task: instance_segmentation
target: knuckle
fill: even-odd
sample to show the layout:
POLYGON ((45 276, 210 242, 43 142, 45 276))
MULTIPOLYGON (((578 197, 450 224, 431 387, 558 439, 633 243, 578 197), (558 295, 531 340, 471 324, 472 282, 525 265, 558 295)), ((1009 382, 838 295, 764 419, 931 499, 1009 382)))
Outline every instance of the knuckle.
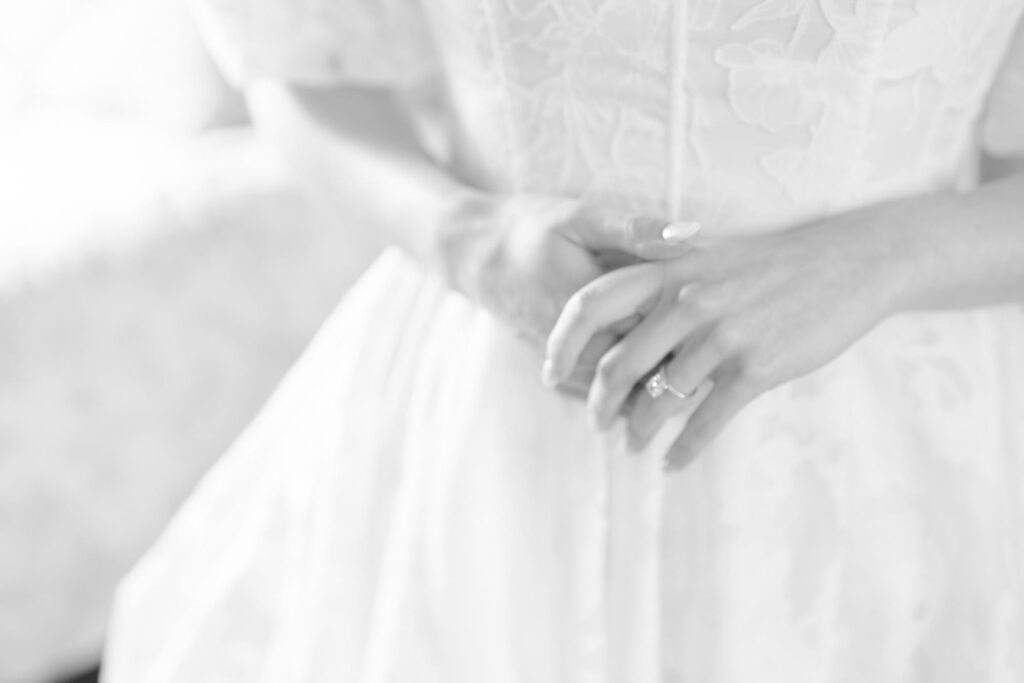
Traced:
POLYGON ((595 297, 591 290, 585 289, 579 291, 572 295, 566 304, 565 311, 569 319, 574 322, 580 323, 584 323, 592 317, 592 313, 595 297))
POLYGON ((598 364, 596 370, 596 374, 600 381, 607 386, 615 387, 621 385, 625 373, 625 369, 622 363, 617 357, 611 356, 605 356, 598 364))
POLYGON ((729 321, 724 321, 719 324, 711 331, 709 341, 718 352, 724 356, 731 355, 744 348, 746 339, 746 335, 743 329, 738 325, 729 321))
POLYGON ((760 361, 754 357, 749 355, 740 359, 737 370, 737 383, 742 395, 748 395, 760 393, 770 388, 771 373, 766 363, 760 361))
POLYGON ((699 320, 707 320, 715 317, 718 309, 717 303, 714 297, 708 292, 707 288, 697 283, 691 283, 682 298, 681 307, 687 316, 694 317, 699 320))
POLYGON ((648 243, 653 241, 660 237, 660 230, 658 229, 661 224, 660 222, 645 216, 639 215, 634 215, 629 220, 629 237, 636 243, 648 243))
POLYGON ((586 207, 580 215, 579 220, 588 226, 588 229, 608 234, 628 234, 631 227, 628 216, 619 211, 604 208, 586 207))

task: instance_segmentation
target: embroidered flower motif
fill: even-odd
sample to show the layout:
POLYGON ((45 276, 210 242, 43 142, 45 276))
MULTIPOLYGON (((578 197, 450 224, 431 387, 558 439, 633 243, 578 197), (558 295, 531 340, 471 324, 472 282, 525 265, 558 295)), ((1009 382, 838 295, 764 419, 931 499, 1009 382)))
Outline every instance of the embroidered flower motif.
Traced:
POLYGON ((762 22, 769 22, 796 15, 801 15, 806 5, 806 0, 764 0, 751 8, 738 20, 733 25, 733 30, 741 30, 762 22))
POLYGON ((716 52, 716 61, 728 69, 728 93, 731 105, 739 118, 746 123, 759 125, 774 133, 788 126, 810 123, 814 119, 816 106, 806 95, 815 91, 811 82, 816 79, 813 65, 802 63, 790 57, 781 43, 762 39, 749 45, 739 44, 725 45, 716 52))

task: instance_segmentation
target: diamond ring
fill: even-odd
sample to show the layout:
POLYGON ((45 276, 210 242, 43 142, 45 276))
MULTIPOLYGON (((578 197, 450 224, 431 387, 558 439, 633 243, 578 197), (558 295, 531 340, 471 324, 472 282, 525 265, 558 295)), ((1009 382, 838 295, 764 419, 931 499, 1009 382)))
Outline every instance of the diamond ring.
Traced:
POLYGON ((696 389, 690 392, 685 392, 680 390, 675 387, 668 381, 666 367, 664 363, 659 369, 655 375, 648 379, 645 385, 646 392, 653 398, 657 399, 666 392, 682 400, 686 400, 692 397, 696 394, 696 389))

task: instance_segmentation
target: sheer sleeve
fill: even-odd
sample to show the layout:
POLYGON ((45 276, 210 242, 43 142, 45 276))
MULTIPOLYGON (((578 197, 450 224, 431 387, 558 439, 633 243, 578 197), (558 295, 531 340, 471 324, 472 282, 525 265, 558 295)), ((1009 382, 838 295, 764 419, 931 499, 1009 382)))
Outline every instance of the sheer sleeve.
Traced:
POLYGON ((999 74, 990 93, 986 115, 983 121, 981 133, 983 147, 988 153, 998 156, 1024 156, 1024 21, 1017 28, 1016 34, 1012 41, 999 74))
POLYGON ((327 86, 348 83, 394 86, 414 85, 436 72, 437 62, 429 29, 419 0, 191 0, 195 16, 213 55, 227 77, 235 86, 242 87, 254 79, 273 78, 304 85, 327 86))

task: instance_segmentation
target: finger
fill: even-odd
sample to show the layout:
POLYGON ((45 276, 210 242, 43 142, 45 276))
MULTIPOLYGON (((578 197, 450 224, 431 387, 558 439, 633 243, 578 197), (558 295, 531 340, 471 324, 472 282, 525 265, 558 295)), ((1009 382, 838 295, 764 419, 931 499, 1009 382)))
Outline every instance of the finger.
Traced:
POLYGON ((590 342, 581 354, 580 361, 569 377, 557 385, 557 390, 561 393, 581 399, 585 402, 591 387, 597 364, 600 358, 621 339, 622 335, 632 329, 640 321, 640 316, 633 316, 596 335, 590 342))
MULTIPOLYGON (((590 389, 598 362, 603 355, 618 342, 622 333, 615 329, 612 329, 595 334, 581 354, 578 364, 566 378, 559 385, 560 389, 564 384, 581 390, 581 397, 585 399, 590 389)), ((615 328, 621 328, 624 324, 617 324, 615 328)))
POLYGON ((707 393, 711 386, 709 381, 698 386, 693 396, 684 400, 669 394, 664 394, 654 399, 641 384, 631 394, 623 411, 627 418, 627 443, 630 450, 636 452, 645 448, 667 421, 684 413, 693 411, 707 393))
POLYGON ((628 417, 630 440, 642 447, 653 437, 668 418, 679 412, 692 407, 705 380, 712 376, 725 359, 718 347, 706 337, 689 349, 685 348, 679 351, 664 367, 666 380, 673 389, 690 398, 682 398, 669 391, 656 398, 650 397, 644 387, 644 393, 649 400, 639 400, 634 410, 628 417))
POLYGON ((690 248, 693 240, 700 233, 701 225, 694 221, 683 221, 673 222, 614 209, 594 208, 583 213, 578 221, 571 223, 567 227, 573 240, 594 252, 615 251, 633 255, 642 259, 665 259, 678 257, 690 248))
POLYGON ((711 391, 689 419, 682 433, 670 449, 666 457, 665 470, 669 472, 678 471, 690 464, 697 456, 753 398, 755 394, 746 388, 742 383, 733 377, 724 379, 714 386, 711 391))
MULTIPOLYGON (((677 301, 663 307, 657 307, 600 360, 588 400, 591 419, 598 428, 608 428, 620 412, 624 401, 645 375, 650 374, 675 349, 705 322, 705 315, 700 309, 689 305, 686 297, 680 297, 677 301)), ((721 359, 717 355, 711 358, 714 350, 703 343, 696 346, 702 366, 711 361, 716 366, 721 359)), ((688 391, 699 383, 699 379, 692 384, 672 384, 688 391)))
POLYGON ((585 401, 589 388, 589 384, 580 380, 571 377, 570 379, 556 387, 557 392, 567 396, 585 401))
POLYGON ((649 264, 642 264, 624 268, 601 276, 574 294, 563 309, 548 338, 546 359, 542 378, 550 387, 565 379, 578 364, 582 353, 590 340, 597 332, 648 310, 660 292, 662 277, 660 269, 649 264))
POLYGON ((602 272, 607 272, 643 262, 644 259, 640 259, 633 255, 617 251, 604 251, 591 254, 595 262, 600 268, 602 272))
POLYGON ((669 385, 674 391, 687 395, 692 395, 698 390, 702 382, 712 376, 722 364, 726 357, 721 346, 713 336, 706 334, 696 343, 678 350, 670 362, 664 365, 665 378, 669 385))

